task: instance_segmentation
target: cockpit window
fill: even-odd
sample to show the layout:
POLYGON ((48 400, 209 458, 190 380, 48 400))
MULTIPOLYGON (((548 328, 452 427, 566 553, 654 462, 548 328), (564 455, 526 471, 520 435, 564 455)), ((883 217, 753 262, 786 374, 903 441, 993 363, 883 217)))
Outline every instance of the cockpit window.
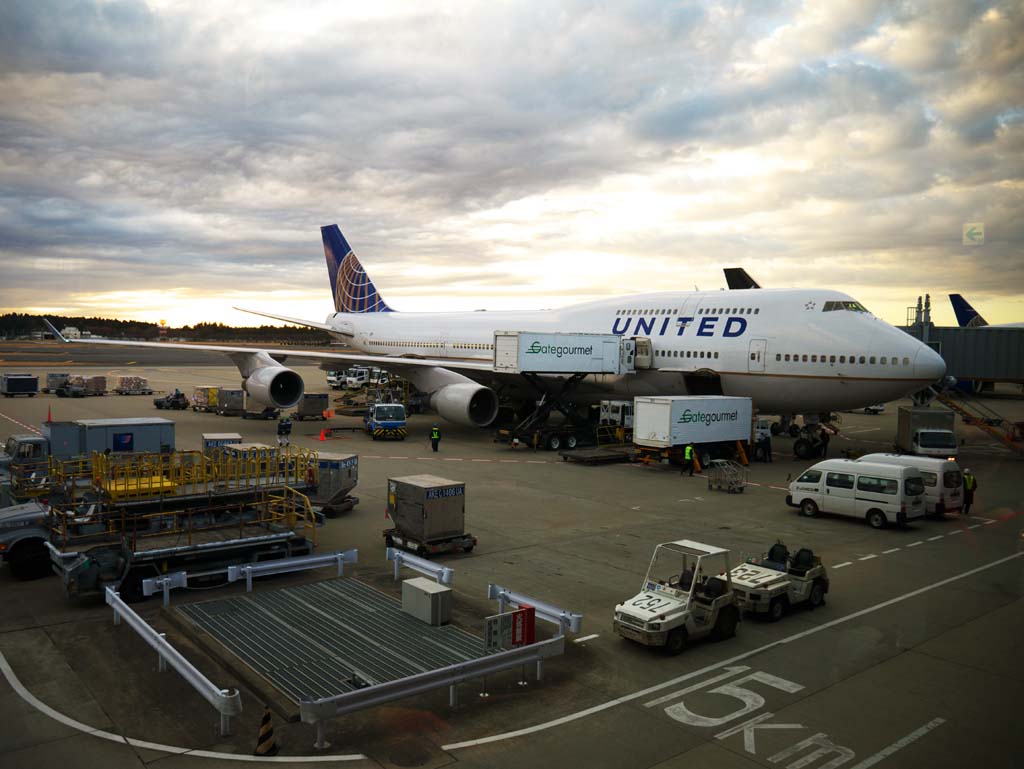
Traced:
POLYGON ((828 301, 824 303, 823 312, 838 311, 844 310, 849 311, 867 313, 868 311, 865 307, 858 302, 854 301, 828 301))

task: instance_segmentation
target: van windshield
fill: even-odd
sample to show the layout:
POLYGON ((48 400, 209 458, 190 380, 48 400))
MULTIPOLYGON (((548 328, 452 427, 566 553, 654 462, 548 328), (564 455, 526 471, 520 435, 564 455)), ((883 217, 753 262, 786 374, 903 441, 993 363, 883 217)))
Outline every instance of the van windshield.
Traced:
POLYGON ((905 481, 905 492, 907 496, 916 496, 924 493, 924 483, 921 477, 908 477, 905 481))
POLYGON ((798 483, 817 483, 820 481, 822 473, 817 470, 808 470, 800 476, 797 480, 798 483))
POLYGON ((956 442, 955 437, 951 432, 943 431, 922 431, 919 435, 919 445, 923 448, 952 449, 956 449, 956 442))

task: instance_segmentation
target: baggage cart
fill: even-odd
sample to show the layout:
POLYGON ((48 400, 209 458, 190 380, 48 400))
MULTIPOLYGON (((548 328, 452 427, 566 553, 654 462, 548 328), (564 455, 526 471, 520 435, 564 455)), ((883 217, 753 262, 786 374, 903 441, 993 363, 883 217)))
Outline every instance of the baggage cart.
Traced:
POLYGON ((742 493, 745 488, 748 474, 747 469, 738 463, 728 460, 718 460, 711 461, 705 470, 709 490, 722 490, 731 493, 742 493))

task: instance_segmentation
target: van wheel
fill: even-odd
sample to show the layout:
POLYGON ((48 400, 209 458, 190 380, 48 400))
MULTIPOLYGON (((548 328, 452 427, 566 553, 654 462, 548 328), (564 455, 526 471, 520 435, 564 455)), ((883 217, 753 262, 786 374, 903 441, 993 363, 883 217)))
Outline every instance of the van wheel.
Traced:
POLYGON ((786 609, 786 601, 782 596, 772 599, 769 608, 768 617, 771 622, 775 622, 782 618, 786 609))
POLYGON ((739 619, 737 609, 733 606, 726 606, 721 609, 719 613, 714 627, 710 635, 711 641, 717 641, 726 640, 734 637, 739 619))
POLYGON ((809 604, 812 608, 816 608, 820 606, 824 603, 825 590, 823 584, 820 580, 816 580, 813 584, 808 599, 809 604))
POLYGON ((669 631, 664 649, 667 654, 671 656, 675 656, 679 654, 685 649, 687 638, 685 628, 677 628, 669 631))
POLYGON ((819 511, 818 507, 814 501, 807 499, 800 503, 800 515, 807 517, 816 517, 819 511))
POLYGON ((872 510, 867 513, 867 521, 872 528, 878 529, 882 529, 886 527, 887 521, 885 514, 879 510, 872 510))

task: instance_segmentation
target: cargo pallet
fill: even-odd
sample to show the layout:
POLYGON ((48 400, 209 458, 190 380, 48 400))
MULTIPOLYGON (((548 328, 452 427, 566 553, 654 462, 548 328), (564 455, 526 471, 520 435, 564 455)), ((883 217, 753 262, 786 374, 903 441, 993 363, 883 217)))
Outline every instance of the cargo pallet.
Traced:
POLYGON ((397 547, 422 556, 456 552, 470 553, 477 544, 477 538, 469 533, 446 539, 423 542, 399 533, 397 528, 385 529, 383 535, 387 547, 397 547))

